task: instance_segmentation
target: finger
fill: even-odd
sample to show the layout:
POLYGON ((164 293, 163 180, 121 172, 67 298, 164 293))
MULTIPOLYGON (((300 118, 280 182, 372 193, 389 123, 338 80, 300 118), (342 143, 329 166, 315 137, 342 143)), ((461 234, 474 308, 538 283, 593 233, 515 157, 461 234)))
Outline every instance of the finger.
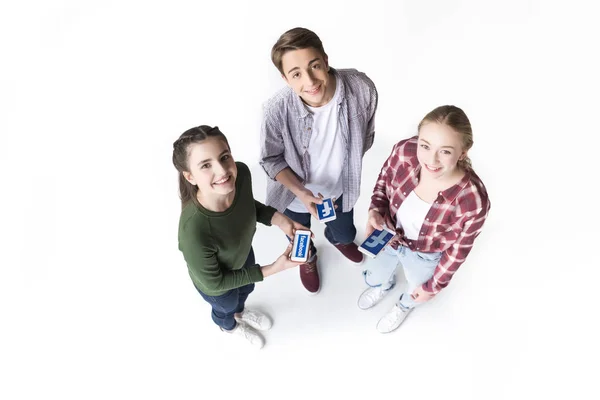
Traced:
POLYGON ((321 199, 324 199, 324 196, 320 193, 318 193, 318 197, 321 199))

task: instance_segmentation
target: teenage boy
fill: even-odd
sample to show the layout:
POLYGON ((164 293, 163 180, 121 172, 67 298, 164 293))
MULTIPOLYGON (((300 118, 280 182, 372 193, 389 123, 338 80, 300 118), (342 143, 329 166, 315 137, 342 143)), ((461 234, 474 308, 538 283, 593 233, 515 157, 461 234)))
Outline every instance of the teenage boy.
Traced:
MULTIPOLYGON (((318 36, 308 29, 295 28, 283 33, 273 47, 270 57, 288 86, 277 93, 265 104, 261 133, 261 165, 268 176, 266 203, 282 212, 293 220, 309 228, 311 224, 311 215, 318 219, 315 205, 322 203, 321 198, 334 198, 337 218, 326 223, 325 236, 345 257, 355 263, 361 263, 364 257, 353 241, 356 234, 353 218, 353 208, 359 196, 363 154, 372 146, 374 138, 374 121, 378 98, 374 83, 363 73, 353 69, 335 69, 329 66, 328 57, 318 36)), ((300 266, 301 282, 311 295, 321 290, 317 262, 317 250, 311 241, 311 258, 300 266)))

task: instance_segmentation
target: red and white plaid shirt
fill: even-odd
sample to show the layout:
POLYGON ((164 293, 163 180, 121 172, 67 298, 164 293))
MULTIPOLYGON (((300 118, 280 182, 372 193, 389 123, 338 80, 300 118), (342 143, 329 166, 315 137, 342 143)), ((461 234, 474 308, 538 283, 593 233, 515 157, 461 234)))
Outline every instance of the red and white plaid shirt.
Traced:
MULTIPOLYGON (((490 208, 490 204, 485 186, 472 169, 468 169, 462 181, 440 193, 426 216, 417 240, 413 241, 406 238, 402 229, 396 229, 398 234, 391 245, 395 248, 402 245, 419 252, 442 252, 442 256, 431 278, 421 286, 425 291, 436 294, 448 285, 453 275, 465 260, 471 249, 474 241, 481 231, 490 208)), ((402 203, 418 184, 421 167, 417 158, 417 136, 397 142, 382 168, 374 188, 370 209, 376 209, 385 219, 388 224, 396 228, 396 218, 397 212, 402 203)))

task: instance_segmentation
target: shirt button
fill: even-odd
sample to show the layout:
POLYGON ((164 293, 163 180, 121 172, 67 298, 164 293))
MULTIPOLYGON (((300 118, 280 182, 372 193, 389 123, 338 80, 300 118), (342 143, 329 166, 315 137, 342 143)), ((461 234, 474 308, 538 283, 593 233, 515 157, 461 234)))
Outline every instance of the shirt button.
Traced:
POLYGON ((406 192, 403 192, 403 195, 406 195, 406 192))
POLYGON ((394 204, 395 207, 399 207, 398 206, 397 202, 396 204, 394 204))
POLYGON ((429 221, 429 218, 426 218, 427 221, 429 221))
POLYGON ((308 127, 307 130, 310 131, 311 131, 311 127, 308 127))
POLYGON ((419 250, 421 248, 418 247, 415 249, 419 250))

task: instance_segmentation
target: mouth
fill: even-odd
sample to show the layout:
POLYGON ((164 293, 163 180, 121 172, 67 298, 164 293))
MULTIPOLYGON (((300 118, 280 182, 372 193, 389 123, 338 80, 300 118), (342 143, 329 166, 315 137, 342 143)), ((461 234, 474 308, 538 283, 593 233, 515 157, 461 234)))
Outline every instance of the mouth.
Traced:
POLYGON ((232 176, 230 175, 228 175, 224 177, 214 182, 213 181, 213 185, 222 185, 227 183, 231 180, 232 176))
POLYGON ((440 171, 442 169, 441 165, 440 167, 433 167, 426 164, 425 165, 426 169, 431 172, 435 173, 440 171))
POLYGON ((312 96, 316 95, 320 92, 321 88, 322 85, 319 85, 314 89, 310 91, 309 90, 305 90, 305 93, 312 96))

